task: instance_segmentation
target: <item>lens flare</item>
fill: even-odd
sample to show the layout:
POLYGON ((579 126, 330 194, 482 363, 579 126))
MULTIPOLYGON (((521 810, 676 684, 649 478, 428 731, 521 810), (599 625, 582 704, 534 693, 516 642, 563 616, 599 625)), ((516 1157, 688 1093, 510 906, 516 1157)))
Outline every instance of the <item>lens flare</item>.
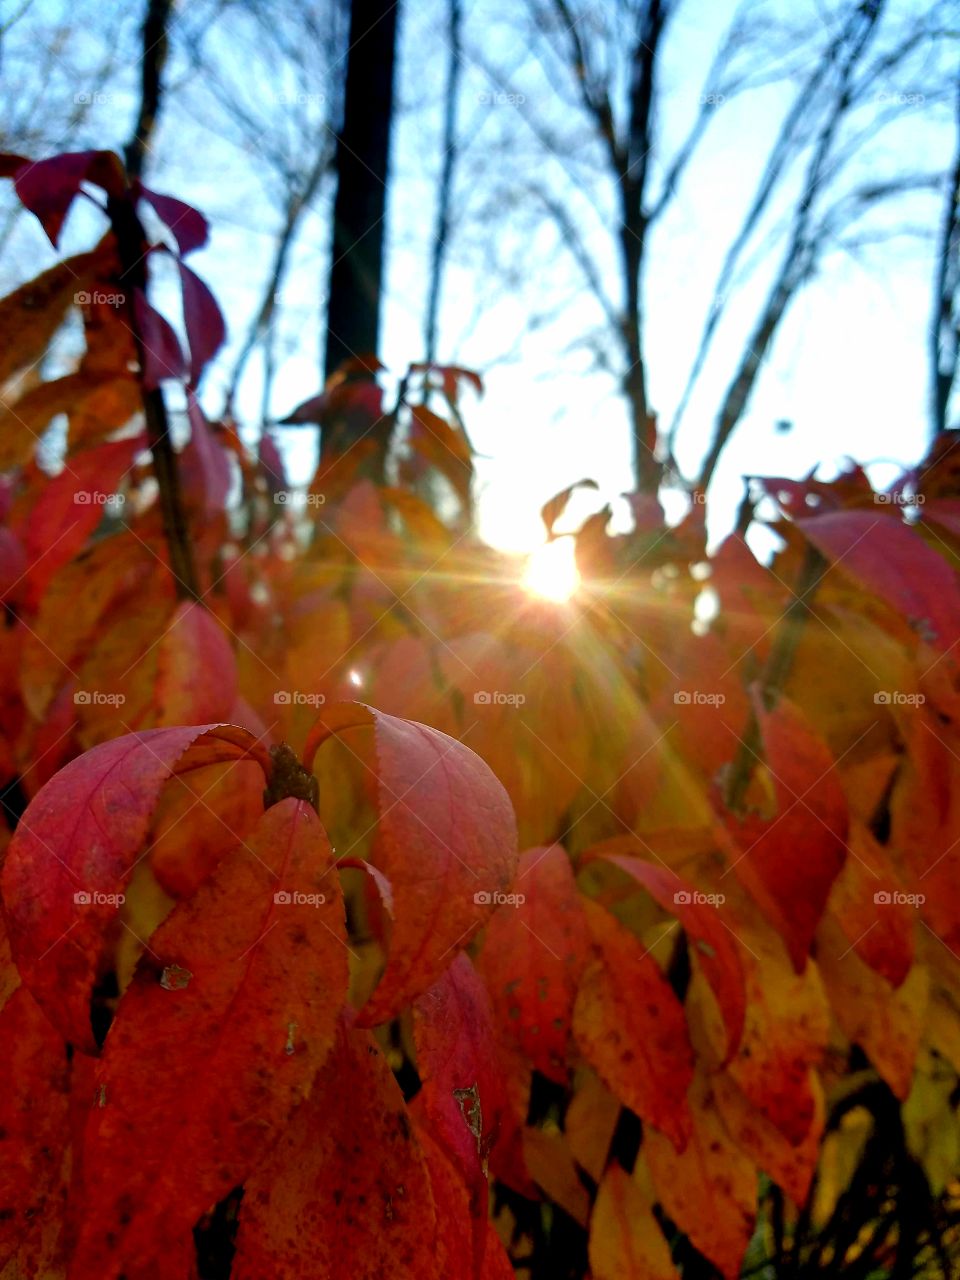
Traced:
POLYGON ((537 548, 529 555, 522 579, 522 585, 531 594, 558 603, 564 603, 573 596, 580 584, 580 576, 576 563, 574 540, 568 537, 560 537, 537 548))

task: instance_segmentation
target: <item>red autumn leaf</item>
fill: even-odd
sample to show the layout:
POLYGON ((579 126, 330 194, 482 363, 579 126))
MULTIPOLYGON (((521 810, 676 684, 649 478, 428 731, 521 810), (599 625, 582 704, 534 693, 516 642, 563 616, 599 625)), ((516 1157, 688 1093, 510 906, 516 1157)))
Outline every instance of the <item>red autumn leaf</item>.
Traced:
POLYGON ((185 374, 186 368, 182 350, 177 335, 165 317, 149 304, 141 290, 134 289, 134 309, 136 322, 143 348, 144 363, 142 373, 144 386, 148 389, 156 389, 164 379, 181 379, 185 374))
POLYGON ((583 975, 574 1010, 573 1031, 584 1057, 619 1100, 644 1120, 662 1131, 679 1151, 684 1149, 693 1129, 686 1097, 687 1089, 693 1077, 693 1054, 688 1038, 683 1006, 639 940, 610 914, 589 901, 585 905, 594 945, 594 957, 583 975))
POLYGON ((507 795, 486 764, 465 745, 427 726, 389 716, 355 702, 325 708, 308 740, 304 759, 309 768, 316 750, 327 737, 370 725, 374 730, 380 817, 372 860, 389 880, 393 895, 393 926, 386 968, 377 988, 358 1016, 360 1025, 371 1026, 385 1020, 436 981, 457 949, 463 947, 491 914, 493 893, 505 890, 514 876, 517 855, 515 822, 507 795))
POLYGON ((137 194, 150 204, 176 240, 181 254, 185 255, 202 247, 207 242, 209 229, 206 219, 197 209, 174 197, 157 193, 137 183, 135 189, 137 194))
POLYGON ((72 1275, 106 1280, 140 1273, 163 1252, 165 1239, 186 1235, 202 1212, 255 1170, 309 1090, 333 1043, 349 981, 343 903, 325 832, 310 805, 289 797, 267 810, 256 827, 190 900, 179 904, 151 938, 130 988, 122 996, 97 1075, 99 1099, 88 1120, 84 1151, 85 1205, 72 1275))
POLYGON ((597 482, 589 478, 585 478, 568 486, 546 502, 543 506, 540 513, 548 538, 552 538, 554 525, 564 513, 574 492, 578 489, 588 488, 594 490, 599 488, 597 482))
POLYGON ((5 938, 0 938, 0 1040, 5 1048, 0 1060, 0 1270, 6 1274, 11 1260, 16 1277, 47 1274, 47 1268, 41 1265, 57 1242, 57 1224, 63 1220, 64 1158, 70 1135, 68 1124, 68 1059, 66 1047, 28 991, 20 985, 5 938))
POLYGON ((188 389, 187 398, 191 435, 180 456, 184 493, 209 519, 223 512, 226 507, 232 479, 230 459, 204 415, 193 391, 188 389))
POLYGON ((816 1076, 811 1075, 813 1111, 806 1135, 798 1142, 793 1142, 751 1103, 725 1072, 720 1072, 713 1078, 714 1098, 725 1127, 733 1142, 799 1206, 806 1204, 817 1165, 824 1125, 824 1097, 816 1076))
POLYGON ((447 422, 423 405, 415 405, 410 407, 411 421, 409 440, 410 445, 424 460, 444 475, 460 498, 466 502, 469 495, 473 472, 472 453, 467 439, 459 428, 447 422))
POLYGON ((772 790, 776 809, 768 816, 755 812, 739 818, 720 807, 730 839, 728 849, 730 867, 786 943, 793 965, 799 973, 804 967, 809 948, 833 884, 845 861, 848 818, 847 803, 830 751, 797 707, 781 696, 773 711, 766 711, 758 697, 755 701, 763 749, 763 763, 756 766, 755 775, 772 790))
POLYGON ((72 761, 43 787, 26 810, 9 847, 0 880, 13 953, 24 981, 65 1039, 90 1053, 97 1050, 90 1024, 90 996, 108 952, 117 919, 117 900, 142 852, 149 821, 163 785, 175 770, 258 754, 256 740, 245 730, 228 725, 157 729, 104 742, 72 761))
POLYGON ((0 601, 5 603, 17 594, 28 568, 27 556, 22 542, 13 531, 7 528, 0 528, 0 601))
POLYGON ((521 856, 512 891, 525 900, 500 906, 488 924, 479 966, 498 1014, 499 1036, 516 1043, 533 1066, 547 1077, 563 1084, 567 1077, 567 1051, 574 1000, 587 955, 589 937, 581 900, 566 851, 558 845, 528 849, 521 856))
POLYGON ((414 1006, 414 1029, 418 1070, 423 1087, 418 1101, 434 1135, 472 1188, 485 1182, 489 1155, 498 1133, 505 1102, 503 1077, 495 1053, 495 1037, 489 998, 468 957, 461 952, 438 983, 418 998, 414 1006))
POLYGON ((16 173, 15 186, 19 199, 37 218, 51 242, 56 248, 62 227, 73 201, 80 192, 82 183, 86 180, 101 186, 111 196, 120 197, 123 193, 123 175, 119 160, 112 152, 91 150, 57 155, 44 160, 25 163, 16 173))
POLYGON ((222 314, 208 286, 183 262, 178 262, 183 298, 183 314, 190 354, 189 381, 191 388, 196 388, 204 367, 215 355, 225 340, 226 330, 222 314))
POLYGON ((144 437, 138 436, 102 444, 67 457, 62 471, 44 487, 24 526, 24 545, 30 560, 30 582, 33 593, 37 599, 59 569, 71 559, 103 519, 105 510, 122 511, 122 503, 116 497, 117 489, 145 444, 144 437))
POLYGON ((287 487, 288 482, 283 457, 271 432, 264 431, 260 439, 258 447, 258 459, 262 473, 266 479, 269 490, 272 494, 287 487))
MULTIPOLYGON (((415 1130, 429 1173, 438 1226, 434 1267, 428 1274, 442 1275, 445 1280, 508 1280, 515 1273, 490 1222, 477 1223, 473 1236, 463 1228, 472 1213, 469 1194, 461 1176, 445 1152, 435 1140, 428 1126, 418 1123, 415 1130)), ((410 1113, 418 1115, 416 1099, 410 1113)))
POLYGON ((702 970, 714 993, 724 1014, 728 1035, 727 1058, 735 1052, 743 1032, 746 1007, 745 980, 737 943, 733 934, 723 922, 717 905, 667 867, 626 855, 604 854, 604 858, 639 882, 661 907, 679 920, 691 942, 691 953, 702 970))
POLYGON ((178 605, 168 628, 159 643, 155 696, 159 719, 168 724, 215 721, 229 716, 237 695, 237 672, 233 649, 221 625, 204 605, 196 601, 185 601, 178 605))
POLYGON ((315 1082, 310 1098, 299 1107, 277 1147, 245 1184, 232 1280, 261 1280, 265 1277, 323 1275, 326 1280, 419 1280, 433 1273, 437 1262, 437 1215, 425 1160, 399 1088, 370 1032, 340 1028, 335 1046, 315 1082))
POLYGON ((797 521, 797 525, 813 545, 842 573, 863 589, 885 601, 923 639, 943 651, 956 642, 957 620, 960 615, 960 592, 956 573, 942 556, 926 544, 919 534, 904 523, 868 511, 848 510, 797 521))
POLYGON ((444 394, 451 402, 456 403, 458 398, 459 382, 465 381, 471 384, 478 396, 483 396, 483 381, 479 374, 472 370, 459 366, 419 362, 410 365, 410 373, 432 373, 440 375, 442 389, 444 394))

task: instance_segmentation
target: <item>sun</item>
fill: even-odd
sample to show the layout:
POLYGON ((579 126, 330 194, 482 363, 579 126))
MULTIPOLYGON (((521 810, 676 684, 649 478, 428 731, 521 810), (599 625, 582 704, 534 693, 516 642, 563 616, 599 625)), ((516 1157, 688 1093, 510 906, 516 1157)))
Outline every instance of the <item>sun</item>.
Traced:
POLYGON ((576 562, 574 540, 570 537, 561 537, 535 548, 529 555, 521 581, 523 587, 531 594, 556 603, 564 603, 574 595, 581 581, 576 562))

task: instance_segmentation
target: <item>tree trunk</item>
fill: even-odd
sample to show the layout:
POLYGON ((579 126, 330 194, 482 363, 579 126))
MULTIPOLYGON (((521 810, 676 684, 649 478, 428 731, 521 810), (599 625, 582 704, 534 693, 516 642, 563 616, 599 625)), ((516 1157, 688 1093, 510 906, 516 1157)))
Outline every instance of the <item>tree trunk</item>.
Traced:
POLYGON ((346 360, 378 350, 390 134, 392 120, 397 11, 395 0, 352 0, 346 75, 343 123, 337 139, 335 166, 337 177, 324 365, 327 378, 346 360))

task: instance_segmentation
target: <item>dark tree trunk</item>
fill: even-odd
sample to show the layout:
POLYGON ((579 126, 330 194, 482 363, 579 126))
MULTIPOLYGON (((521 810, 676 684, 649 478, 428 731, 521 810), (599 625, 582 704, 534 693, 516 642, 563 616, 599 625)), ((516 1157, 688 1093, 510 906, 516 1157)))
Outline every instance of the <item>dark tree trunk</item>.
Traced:
POLYGON ((396 0, 352 0, 346 74, 343 123, 337 139, 335 166, 337 177, 324 365, 327 378, 346 360, 378 350, 390 134, 392 119, 397 10, 396 0))

